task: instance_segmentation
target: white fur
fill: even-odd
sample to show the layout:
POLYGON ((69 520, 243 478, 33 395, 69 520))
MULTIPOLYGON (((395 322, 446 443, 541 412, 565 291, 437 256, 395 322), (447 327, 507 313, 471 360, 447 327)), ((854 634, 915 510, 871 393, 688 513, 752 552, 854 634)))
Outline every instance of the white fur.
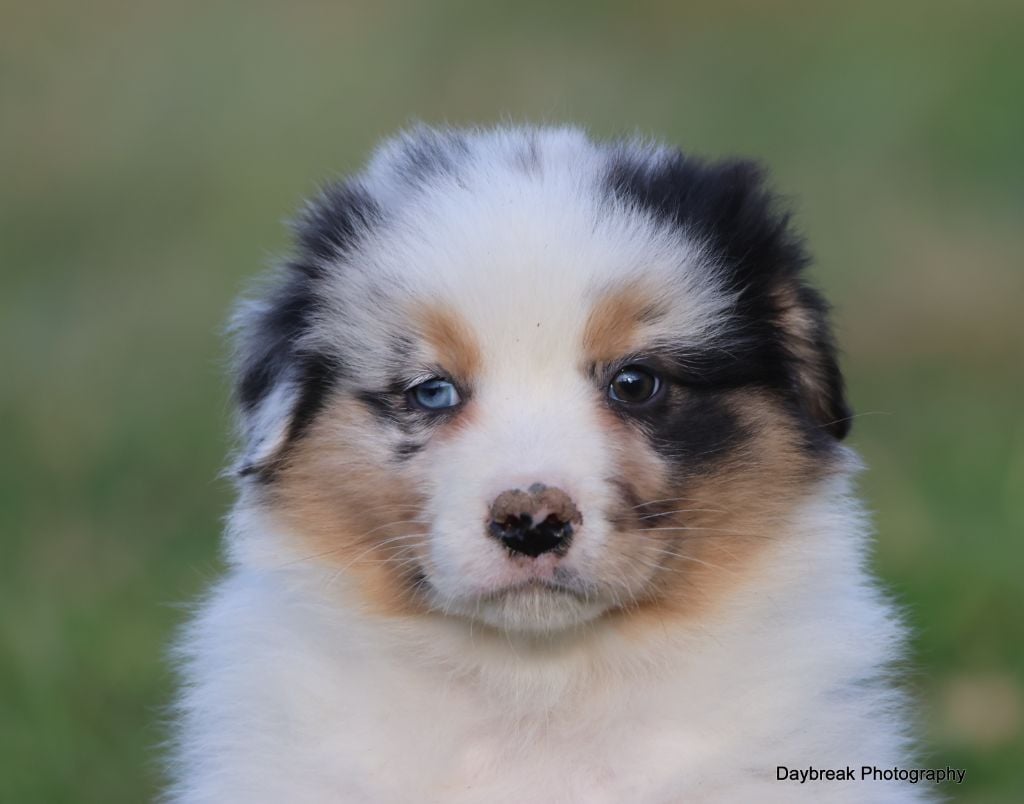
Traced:
MULTIPOLYGON (((608 469, 616 458, 593 412, 593 390, 579 373, 579 344, 590 302, 612 283, 638 276, 660 284, 675 311, 654 340, 709 342, 732 300, 703 245, 657 227, 638 211, 599 200, 595 185, 601 153, 576 131, 537 133, 537 171, 514 169, 524 132, 477 133, 469 167, 412 193, 390 171, 402 142, 385 145, 362 179, 390 214, 385 231, 370 233, 327 303, 308 343, 360 356, 356 371, 381 378, 388 332, 401 320, 408 299, 436 299, 459 310, 480 342, 485 367, 474 397, 478 417, 464 435, 430 447, 425 458, 404 468, 426 491, 429 534, 426 563, 436 610, 431 616, 385 617, 370 612, 345 570, 313 560, 244 482, 228 535, 229 572, 204 601, 180 644, 185 674, 171 800, 181 802, 553 802, 910 801, 926 797, 923 788, 885 782, 776 782, 776 767, 906 766, 909 757, 900 698, 885 674, 900 652, 901 628, 864 569, 868 527, 849 489, 851 469, 830 478, 766 536, 769 543, 721 602, 696 619, 674 620, 651 632, 609 625, 601 616, 648 580, 608 577, 608 469), (584 524, 564 562, 606 591, 585 602, 531 589, 494 605, 480 597, 529 576, 478 530, 488 504, 501 490, 538 480, 567 489, 584 513, 584 524), (370 308, 358 304, 382 286, 390 293, 370 308)), ((243 425, 249 459, 261 459, 281 445, 294 393, 288 376, 243 425)), ((387 439, 383 433, 350 431, 342 436, 371 458, 387 439)))
POLYGON ((393 802, 426 801, 448 802, 911 801, 926 791, 890 783, 836 782, 802 785, 774 780, 776 765, 828 767, 869 764, 888 767, 907 762, 899 699, 880 674, 899 649, 900 628, 863 571, 865 523, 840 481, 800 511, 786 538, 764 556, 750 583, 710 620, 665 631, 655 643, 638 644, 615 632, 584 629, 542 646, 440 620, 381 621, 363 614, 333 574, 284 557, 244 557, 210 595, 184 642, 191 682, 181 702, 185 739, 178 762, 189 770, 173 799, 192 802, 393 802))

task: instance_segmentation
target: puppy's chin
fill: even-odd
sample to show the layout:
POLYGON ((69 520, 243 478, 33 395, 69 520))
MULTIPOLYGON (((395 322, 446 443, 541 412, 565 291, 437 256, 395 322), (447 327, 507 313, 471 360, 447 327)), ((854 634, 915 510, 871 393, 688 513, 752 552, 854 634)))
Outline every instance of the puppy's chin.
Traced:
POLYGON ((528 635, 544 636, 579 627, 596 620, 611 608, 607 603, 598 599, 590 599, 568 590, 537 583, 529 583, 488 595, 460 600, 446 607, 447 613, 486 625, 498 631, 528 635))

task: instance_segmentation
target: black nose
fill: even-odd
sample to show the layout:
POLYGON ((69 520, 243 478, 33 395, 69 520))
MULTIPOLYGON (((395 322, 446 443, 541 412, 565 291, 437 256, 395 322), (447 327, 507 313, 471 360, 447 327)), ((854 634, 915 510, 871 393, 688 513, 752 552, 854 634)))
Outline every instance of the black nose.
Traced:
POLYGON ((570 497, 560 489, 548 487, 538 483, 533 485, 525 492, 518 489, 507 490, 497 497, 491 507, 490 534, 499 540, 510 552, 533 557, 550 552, 564 553, 568 548, 576 525, 581 523, 582 517, 570 497))

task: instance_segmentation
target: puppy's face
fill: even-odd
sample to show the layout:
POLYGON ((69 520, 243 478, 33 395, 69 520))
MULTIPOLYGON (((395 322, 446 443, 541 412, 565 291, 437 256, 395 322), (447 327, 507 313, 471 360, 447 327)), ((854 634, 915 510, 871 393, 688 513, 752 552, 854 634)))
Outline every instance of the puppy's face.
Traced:
POLYGON ((463 135, 422 132, 385 146, 360 180, 328 190, 298 222, 299 253, 267 298, 243 310, 240 397, 247 440, 241 471, 262 507, 280 520, 304 553, 345 573, 370 607, 385 613, 442 613, 510 631, 552 632, 602 618, 651 611, 683 614, 728 591, 765 540, 780 537, 790 510, 833 463, 848 418, 821 301, 798 279, 805 257, 748 163, 707 166, 666 151, 629 146, 597 147, 573 131, 529 131, 463 135))

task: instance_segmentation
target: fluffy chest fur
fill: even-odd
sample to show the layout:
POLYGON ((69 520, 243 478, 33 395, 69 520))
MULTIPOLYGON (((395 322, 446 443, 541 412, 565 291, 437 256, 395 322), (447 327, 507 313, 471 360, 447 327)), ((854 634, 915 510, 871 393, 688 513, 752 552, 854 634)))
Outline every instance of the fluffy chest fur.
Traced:
POLYGON ((766 554, 745 591, 713 616, 688 628, 629 625, 598 632, 584 631, 554 645, 511 641, 487 632, 468 633, 444 623, 392 622, 386 630, 343 606, 351 592, 336 577, 295 568, 288 556, 253 556, 251 568, 233 573, 215 589, 185 641, 191 683, 182 699, 182 721, 188 737, 179 760, 190 772, 174 796, 182 801, 538 802, 821 801, 923 801, 925 790, 889 783, 849 782, 807 787, 776 779, 776 767, 890 766, 905 763, 909 754, 900 699, 883 672, 898 650, 901 629, 861 568, 865 535, 858 510, 839 485, 800 512, 790 534, 798 555, 766 554))
POLYGON ((296 252, 274 281, 239 312, 239 498, 226 535, 229 571, 201 606, 180 644, 185 675, 170 797, 177 801, 657 802, 762 800, 907 801, 920 794, 910 786, 855 781, 808 788, 775 778, 777 767, 890 766, 908 761, 901 700, 886 675, 900 648, 900 628, 863 567, 868 532, 849 486, 858 461, 841 443, 850 421, 824 301, 801 277, 808 256, 752 164, 707 165, 670 150, 636 143, 596 145, 575 130, 416 131, 385 145, 360 177, 328 188, 298 219, 296 252))

